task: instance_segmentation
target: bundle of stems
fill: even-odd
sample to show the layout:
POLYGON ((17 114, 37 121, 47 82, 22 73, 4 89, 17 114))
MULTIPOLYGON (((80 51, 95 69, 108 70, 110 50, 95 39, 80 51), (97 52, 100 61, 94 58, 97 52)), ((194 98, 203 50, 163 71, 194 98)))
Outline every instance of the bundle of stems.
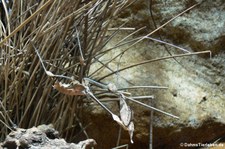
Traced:
POLYGON ((61 1, 49 0, 21 0, 23 1, 2 0, 0 4, 1 8, 0 37, 0 130, 0 140, 4 139, 7 134, 16 127, 26 128, 45 123, 52 123, 57 130, 65 137, 69 139, 75 136, 77 126, 80 126, 79 119, 82 110, 83 102, 83 97, 77 96, 67 96, 60 93, 51 86, 57 81, 68 82, 68 78, 72 78, 81 81, 83 77, 88 76, 90 67, 93 62, 93 58, 99 53, 110 40, 114 34, 107 33, 111 23, 118 13, 134 2, 131 0, 76 0, 65 0, 61 1), (50 77, 44 72, 47 70, 61 76, 69 76, 54 78, 50 77), (37 50, 42 59, 41 62, 35 50, 37 50), (46 70, 41 66, 44 65, 46 70))

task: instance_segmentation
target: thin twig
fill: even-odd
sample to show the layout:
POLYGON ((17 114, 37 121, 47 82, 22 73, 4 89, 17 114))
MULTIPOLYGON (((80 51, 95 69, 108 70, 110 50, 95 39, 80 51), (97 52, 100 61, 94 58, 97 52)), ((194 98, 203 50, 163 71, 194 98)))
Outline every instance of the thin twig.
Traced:
MULTIPOLYGON (((117 72, 113 70, 108 66, 102 62, 98 59, 94 57, 95 61, 96 59, 97 61, 98 62, 103 66, 112 72, 117 72)), ((117 75, 127 82, 132 85, 133 85, 135 84, 131 82, 124 77, 122 76, 118 73, 117 74, 117 75)), ((101 67, 101 68, 94 72, 93 74, 98 72, 96 71, 98 71, 102 68, 104 67, 101 67)), ((91 74, 90 77, 92 76, 91 74)))
POLYGON ((89 82, 90 83, 103 89, 107 89, 108 88, 107 85, 101 83, 89 78, 83 78, 84 80, 89 82))
POLYGON ((5 115, 6 115, 8 120, 13 127, 16 126, 13 122, 8 114, 8 113, 5 108, 4 105, 3 106, 1 99, 0 101, 0 106, 1 106, 3 110, 5 115))
POLYGON ((53 0, 49 0, 36 11, 28 18, 24 21, 22 21, 24 22, 20 25, 14 30, 5 38, 0 42, 0 46, 15 34, 20 30, 35 17, 40 13, 40 11, 44 10, 45 8, 51 4, 53 0))
POLYGON ((155 111, 150 111, 150 122, 149 127, 150 125, 149 132, 149 149, 153 149, 153 118, 154 114, 153 116, 154 112, 155 111))
MULTIPOLYGON (((149 9, 149 13, 152 19, 154 27, 156 28, 154 29, 157 29, 157 25, 154 18, 152 11, 152 0, 147 1, 150 3, 148 5, 149 9)), ((171 52, 169 50, 165 44, 164 42, 164 45, 163 45, 165 49, 169 54, 170 55, 172 56, 171 52)), ((162 42, 162 38, 160 32, 158 33, 159 35, 159 37, 162 42)), ((176 58, 173 58, 176 62, 182 66, 180 63, 181 62, 178 62, 176 58)))
POLYGON ((85 134, 87 140, 88 138, 89 140, 89 137, 87 133, 85 128, 83 126, 81 122, 75 113, 75 117, 79 125, 82 129, 84 134, 85 134))
POLYGON ((121 90, 134 89, 141 89, 145 88, 148 89, 146 88, 155 89, 168 89, 168 87, 160 86, 132 86, 130 87, 120 88, 117 90, 121 90))
POLYGON ((124 31, 134 31, 136 29, 134 28, 130 28, 126 27, 128 28, 123 27, 121 28, 109 28, 108 31, 113 31, 117 30, 124 31))
POLYGON ((139 101, 133 99, 129 97, 124 96, 126 97, 125 98, 135 103, 147 108, 155 111, 166 115, 174 118, 179 119, 179 117, 164 111, 158 109, 151 106, 145 104, 139 101))
POLYGON ((3 121, 0 119, 0 122, 5 126, 11 131, 12 131, 14 130, 3 121))
POLYGON ((117 140, 116 146, 119 146, 122 132, 122 128, 123 127, 119 126, 119 130, 117 140))
POLYGON ((135 97, 130 97, 133 99, 154 99, 154 96, 137 96, 135 97))
POLYGON ((106 106, 99 101, 100 100, 96 98, 92 92, 88 89, 86 89, 86 91, 87 95, 88 95, 96 102, 105 110, 109 113, 109 114, 114 115, 106 106))
POLYGON ((80 54, 82 62, 84 62, 84 58, 83 53, 81 46, 80 40, 79 33, 76 27, 75 26, 77 40, 80 54))
POLYGON ((123 145, 122 145, 112 148, 113 149, 118 149, 126 147, 125 149, 128 149, 129 145, 127 144, 123 145))
POLYGON ((33 47, 38 57, 45 72, 48 76, 53 77, 66 78, 64 79, 74 80, 70 77, 69 77, 62 75, 56 75, 46 69, 46 68, 40 55, 37 49, 31 41, 31 44, 33 47))
POLYGON ((106 50, 103 50, 105 51, 98 53, 100 54, 104 53, 109 52, 109 51, 124 45, 134 41, 138 39, 136 38, 137 39, 133 39, 129 41, 124 42, 126 41, 125 40, 137 33, 146 28, 147 27, 142 27, 133 32, 128 35, 122 39, 117 43, 116 44, 116 45, 106 50))
MULTIPOLYGON (((169 20, 165 23, 156 29, 144 36, 129 46, 119 54, 115 56, 115 57, 110 60, 110 62, 115 59, 119 57, 119 56, 125 52, 126 52, 133 46, 140 42, 147 37, 153 34, 165 26, 178 17, 185 13, 193 8, 199 4, 196 4, 194 5, 182 12, 178 14, 174 17, 169 20)), ((170 58, 175 58, 174 56, 170 56, 170 58)), ((109 76, 114 74, 115 73, 111 73, 109 76)), ((101 79, 106 78, 104 77, 98 80, 103 80, 101 79)))
MULTIPOLYGON (((180 50, 188 53, 192 53, 191 52, 185 49, 170 43, 157 39, 150 37, 146 37, 144 38, 149 39, 157 42, 162 43, 166 45, 168 45, 175 48, 180 49, 180 50)), ((172 56, 171 52, 170 55, 172 56)), ((168 51, 169 51, 169 50, 168 49, 168 51)))
MULTIPOLYGON (((174 58, 179 57, 181 57, 195 55, 203 54, 208 53, 210 54, 210 58, 211 56, 211 51, 200 51, 202 52, 197 52, 182 54, 170 56, 162 57, 163 58, 158 58, 150 60, 148 60, 134 64, 131 65, 123 68, 117 71, 120 72, 130 68, 145 64, 158 61, 163 60, 174 58)), ((115 73, 110 73, 104 76, 97 80, 100 81, 106 78, 107 77, 111 76, 111 75, 115 73)))

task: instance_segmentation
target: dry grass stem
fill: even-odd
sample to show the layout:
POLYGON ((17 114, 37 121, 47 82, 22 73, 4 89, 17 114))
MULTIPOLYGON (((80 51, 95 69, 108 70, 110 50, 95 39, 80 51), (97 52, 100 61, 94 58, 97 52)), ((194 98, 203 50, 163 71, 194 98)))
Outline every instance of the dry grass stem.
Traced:
MULTIPOLYGON (((36 2, 36 0, 12 1, 12 5, 8 5, 8 1, 2 0, 5 13, 5 19, 1 19, 0 25, 1 31, 1 38, 0 45, 2 49, 0 53, 0 82, 0 98, 2 105, 0 108, 0 112, 2 112, 0 128, 0 139, 4 138, 10 128, 14 128, 14 123, 20 127, 26 128, 45 123, 52 123, 59 132, 70 141, 75 135, 75 131, 71 131, 77 126, 81 126, 79 120, 75 117, 80 117, 82 109, 83 97, 79 96, 66 96, 60 93, 52 87, 56 81, 62 82, 66 84, 70 84, 72 80, 82 81, 84 77, 88 76, 89 70, 95 56, 102 52, 104 47, 114 35, 107 33, 110 28, 110 24, 119 12, 134 2, 132 0, 126 1, 104 1, 96 0, 88 2, 67 0, 63 1, 57 1, 49 0, 36 2)), ((129 28, 122 28, 123 30, 129 28)))

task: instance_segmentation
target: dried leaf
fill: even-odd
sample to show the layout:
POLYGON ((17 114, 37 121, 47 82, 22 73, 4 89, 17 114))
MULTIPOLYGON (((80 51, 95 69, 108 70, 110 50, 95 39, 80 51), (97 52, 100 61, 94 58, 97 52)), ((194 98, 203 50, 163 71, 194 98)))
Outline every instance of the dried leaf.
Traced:
POLYGON ((84 91, 85 89, 85 87, 83 85, 79 84, 75 84, 74 86, 70 87, 69 86, 71 85, 67 84, 64 84, 60 82, 57 82, 52 86, 60 92, 67 95, 85 95, 84 91))

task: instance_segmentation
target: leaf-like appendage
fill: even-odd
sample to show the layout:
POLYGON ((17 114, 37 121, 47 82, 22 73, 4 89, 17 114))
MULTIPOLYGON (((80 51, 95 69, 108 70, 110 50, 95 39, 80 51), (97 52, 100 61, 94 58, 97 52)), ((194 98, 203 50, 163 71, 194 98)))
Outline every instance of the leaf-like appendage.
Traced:
POLYGON ((51 77, 54 77, 55 76, 52 72, 48 71, 46 71, 46 74, 51 77))
POLYGON ((134 129, 134 125, 133 121, 131 121, 128 127, 128 133, 129 131, 130 139, 131 143, 133 143, 133 138, 132 140, 133 136, 134 129))
POLYGON ((56 82, 53 86, 54 88, 58 90, 58 91, 67 95, 74 95, 72 96, 77 95, 85 95, 83 91, 85 90, 85 87, 83 85, 79 84, 75 84, 74 86, 70 87, 69 88, 69 84, 64 84, 60 82, 56 82))
POLYGON ((122 96, 120 99, 120 114, 121 120, 123 124, 124 125, 126 130, 129 132, 130 138, 131 143, 133 143, 133 139, 132 141, 134 129, 133 116, 133 112, 129 106, 127 104, 124 98, 122 96))
POLYGON ((116 84, 110 83, 107 85, 109 91, 114 92, 118 91, 117 90, 117 87, 114 85, 116 84))
POLYGON ((120 111, 120 115, 121 119, 125 126, 128 126, 131 121, 132 121, 132 116, 133 118, 132 113, 133 115, 132 111, 123 98, 120 98, 120 109, 121 107, 120 111))
POLYGON ((127 127, 126 127, 118 116, 114 114, 112 114, 113 120, 115 121, 126 130, 127 130, 127 127))

